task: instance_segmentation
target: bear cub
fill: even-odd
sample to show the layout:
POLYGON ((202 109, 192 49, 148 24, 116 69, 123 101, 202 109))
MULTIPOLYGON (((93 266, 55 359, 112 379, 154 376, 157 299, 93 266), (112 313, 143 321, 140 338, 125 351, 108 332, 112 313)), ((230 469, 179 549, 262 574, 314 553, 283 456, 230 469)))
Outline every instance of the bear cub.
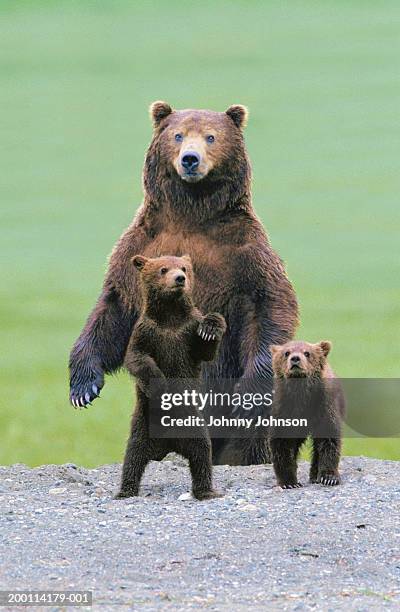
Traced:
MULTIPOLYGON (((198 427, 194 438, 154 438, 149 435, 151 400, 155 392, 159 395, 168 390, 168 379, 200 379, 202 361, 212 361, 215 357, 226 328, 225 319, 219 313, 210 313, 204 316, 194 305, 192 298, 193 282, 193 271, 189 256, 177 257, 171 255, 151 259, 137 254, 132 260, 139 273, 142 307, 140 316, 135 326, 125 358, 125 366, 136 379, 137 405, 132 419, 130 435, 123 464, 121 488, 117 498, 123 498, 138 495, 140 482, 146 466, 150 460, 162 460, 171 450, 188 459, 192 478, 192 493, 195 498, 202 500, 221 496, 212 487, 212 457, 210 436, 206 427, 198 427)), ((178 416, 184 416, 194 410, 183 408, 178 416)))
POLYGON ((280 346, 276 345, 271 346, 274 381, 274 399, 272 409, 272 416, 277 418, 307 419, 307 428, 291 429, 274 423, 269 432, 269 440, 274 470, 279 484, 282 488, 294 488, 303 486, 297 481, 297 460, 300 449, 309 435, 312 440, 312 460, 310 470, 310 482, 332 486, 341 483, 338 469, 341 450, 341 426, 345 413, 344 395, 338 380, 327 362, 327 357, 331 349, 331 342, 325 341, 314 344, 301 341, 292 341, 280 346))

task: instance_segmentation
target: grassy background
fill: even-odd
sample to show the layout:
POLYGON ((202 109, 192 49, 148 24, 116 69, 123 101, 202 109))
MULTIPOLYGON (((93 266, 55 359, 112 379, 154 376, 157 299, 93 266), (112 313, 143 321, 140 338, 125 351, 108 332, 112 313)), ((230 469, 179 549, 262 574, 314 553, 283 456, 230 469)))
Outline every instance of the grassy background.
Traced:
MULTIPOLYGON (((155 99, 165 99, 177 107, 203 107, 222 110, 236 101, 250 106, 251 115, 246 138, 254 169, 254 202, 276 248, 284 259, 300 299, 302 321, 299 337, 334 340, 332 363, 340 375, 350 377, 394 377, 399 375, 400 352, 399 161, 400 155, 399 2, 252 2, 101 2, 2 1, 0 5, 0 53, 1 217, 2 281, 0 287, 1 360, 0 463, 25 462, 31 464, 72 461, 88 466, 121 459, 132 405, 132 387, 125 374, 108 380, 100 401, 87 411, 75 412, 68 404, 66 367, 69 350, 99 292, 107 256, 121 231, 127 226, 141 200, 141 166, 151 133, 146 107, 155 99)), ((400 459, 398 440, 347 440, 346 451, 400 459)))

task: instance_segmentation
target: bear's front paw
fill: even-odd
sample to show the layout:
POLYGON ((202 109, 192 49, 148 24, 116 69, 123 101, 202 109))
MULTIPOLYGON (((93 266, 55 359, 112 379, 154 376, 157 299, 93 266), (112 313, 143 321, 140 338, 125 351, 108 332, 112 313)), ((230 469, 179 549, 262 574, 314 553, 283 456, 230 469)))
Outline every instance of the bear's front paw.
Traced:
POLYGON ((321 473, 318 479, 318 482, 326 486, 336 486, 340 484, 340 478, 338 474, 332 473, 321 473))
POLYGON ((70 394, 70 403, 76 408, 86 408, 95 399, 99 396, 101 390, 104 385, 104 377, 102 373, 93 373, 85 380, 81 380, 77 382, 71 381, 70 394))
POLYGON ((153 378, 150 382, 148 395, 152 400, 152 398, 159 399, 162 395, 168 391, 167 379, 164 377, 160 378, 153 378))
POLYGON ((203 340, 208 341, 220 340, 225 332, 226 330, 226 323, 224 317, 217 313, 210 313, 205 315, 198 328, 197 333, 203 340))

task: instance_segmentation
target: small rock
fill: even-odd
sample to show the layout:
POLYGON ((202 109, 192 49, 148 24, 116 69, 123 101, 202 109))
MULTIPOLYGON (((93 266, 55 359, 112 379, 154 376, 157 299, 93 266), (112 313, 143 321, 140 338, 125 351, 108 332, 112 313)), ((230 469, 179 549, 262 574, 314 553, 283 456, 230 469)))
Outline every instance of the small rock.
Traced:
POLYGON ((246 505, 241 504, 240 507, 240 511, 248 511, 250 512, 255 511, 257 510, 257 506, 253 504, 244 504, 246 505))
POLYGON ((178 499, 180 501, 188 501, 193 499, 192 494, 188 492, 188 493, 181 494, 178 499))

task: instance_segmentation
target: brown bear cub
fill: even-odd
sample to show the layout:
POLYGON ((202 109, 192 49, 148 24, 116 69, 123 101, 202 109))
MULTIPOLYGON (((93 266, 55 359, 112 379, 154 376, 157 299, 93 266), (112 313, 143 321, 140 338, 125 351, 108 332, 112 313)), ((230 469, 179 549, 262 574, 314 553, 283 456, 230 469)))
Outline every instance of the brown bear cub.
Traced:
POLYGON ((278 423, 273 423, 269 432, 269 440, 274 470, 279 484, 283 488, 293 488, 302 486, 297 479, 297 458, 301 447, 309 435, 312 439, 313 451, 310 472, 310 482, 333 486, 340 483, 338 468, 341 450, 341 426, 345 411, 344 396, 338 380, 326 360, 332 346, 328 340, 313 344, 301 341, 292 341, 280 346, 276 345, 271 347, 274 376, 274 397, 271 416, 277 419, 306 419, 308 425, 290 429, 278 423))
POLYGON ((150 460, 160 460, 173 450, 188 459, 192 477, 192 493, 197 499, 202 500, 221 496, 212 488, 212 455, 210 438, 206 427, 196 428, 196 438, 150 438, 149 428, 151 401, 155 391, 160 394, 166 391, 169 379, 200 379, 202 361, 213 361, 226 328, 225 319, 219 313, 211 313, 204 316, 194 305, 192 298, 193 276, 191 261, 188 256, 179 257, 167 256, 152 258, 136 255, 132 261, 139 273, 142 303, 141 314, 135 326, 125 359, 125 365, 130 373, 137 378, 137 406, 132 418, 131 431, 124 459, 121 488, 117 498, 123 498, 138 495, 140 482, 146 466, 150 460))

